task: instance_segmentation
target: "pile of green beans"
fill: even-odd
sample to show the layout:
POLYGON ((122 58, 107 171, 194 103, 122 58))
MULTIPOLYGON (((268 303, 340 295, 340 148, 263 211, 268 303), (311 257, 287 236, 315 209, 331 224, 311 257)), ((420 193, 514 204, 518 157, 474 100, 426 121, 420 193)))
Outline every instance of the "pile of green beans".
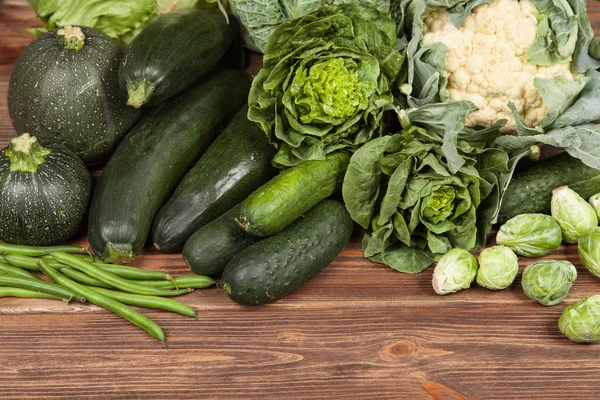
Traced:
POLYGON ((167 297, 175 296, 191 292, 197 288, 206 288, 216 284, 212 278, 196 275, 172 277, 168 274, 127 266, 108 264, 94 258, 86 247, 72 246, 46 246, 38 247, 0 243, 0 297, 38 298, 60 300, 67 302, 74 300, 91 303, 109 310, 134 324, 165 344, 165 334, 158 324, 129 306, 157 309, 161 309, 197 319, 197 315, 192 307, 167 297), (41 272, 51 279, 53 283, 43 280, 32 272, 41 272))

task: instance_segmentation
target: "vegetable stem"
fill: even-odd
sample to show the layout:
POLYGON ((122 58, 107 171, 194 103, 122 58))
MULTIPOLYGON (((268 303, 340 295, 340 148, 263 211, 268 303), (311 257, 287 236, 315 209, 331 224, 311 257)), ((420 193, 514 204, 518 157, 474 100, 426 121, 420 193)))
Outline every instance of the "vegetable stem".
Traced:
POLYGON ((127 104, 135 108, 139 108, 148 102, 152 96, 155 89, 154 85, 144 77, 137 80, 127 83, 128 100, 127 104))

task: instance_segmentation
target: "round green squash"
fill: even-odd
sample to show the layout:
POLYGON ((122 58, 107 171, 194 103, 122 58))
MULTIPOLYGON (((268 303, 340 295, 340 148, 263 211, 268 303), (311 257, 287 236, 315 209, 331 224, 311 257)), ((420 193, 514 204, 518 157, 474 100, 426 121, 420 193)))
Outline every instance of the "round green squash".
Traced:
POLYGON ((91 177, 85 165, 72 151, 61 145, 41 146, 36 139, 27 133, 11 140, 11 144, 0 152, 0 240, 10 243, 29 245, 51 245, 61 243, 75 234, 79 229, 86 215, 91 193, 91 177))
POLYGON ((28 133, 38 138, 39 142, 44 145, 60 143, 70 148, 88 165, 103 164, 111 155, 121 139, 138 120, 139 111, 126 105, 126 93, 121 91, 118 80, 118 72, 123 52, 120 46, 104 33, 90 28, 66 26, 60 29, 49 31, 29 45, 18 59, 10 80, 8 102, 11 120, 18 134, 28 133))

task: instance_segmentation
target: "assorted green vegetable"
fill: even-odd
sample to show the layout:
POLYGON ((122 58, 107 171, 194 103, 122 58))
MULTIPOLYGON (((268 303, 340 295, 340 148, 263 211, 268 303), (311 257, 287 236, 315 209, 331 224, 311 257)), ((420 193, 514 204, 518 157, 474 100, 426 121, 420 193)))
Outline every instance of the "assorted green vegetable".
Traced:
MULTIPOLYGON (((492 291, 510 288, 519 273, 519 256, 542 257, 557 249, 563 243, 577 243, 582 265, 600 278, 600 127, 600 48, 586 14, 585 0, 556 3, 539 0, 471 0, 341 1, 285 4, 230 0, 230 17, 217 2, 147 0, 62 2, 30 1, 48 31, 30 45, 16 65, 9 87, 9 112, 19 134, 0 157, 0 206, 0 251, 0 295, 88 301, 112 311, 164 342, 163 329, 128 305, 163 309, 195 318, 193 308, 168 298, 213 285, 220 274, 228 297, 242 304, 264 304, 287 296, 324 269, 343 250, 357 222, 364 231, 362 246, 366 257, 405 273, 419 273, 435 263, 431 285, 440 296, 470 288, 473 282, 492 291), (150 236, 156 248, 166 253, 182 250, 185 263, 199 275, 182 277, 111 264, 132 262, 150 236), (247 47, 264 52, 264 66, 252 83, 246 73, 222 67, 239 65, 243 51, 237 37, 240 29, 247 47), (33 247, 63 242, 76 232, 87 211, 89 243, 100 260, 78 247, 33 247), (107 162, 88 209, 91 179, 79 157, 88 165, 107 162), (539 163, 540 147, 547 144, 565 149, 565 153, 539 163), (484 247, 493 225, 500 223, 495 246, 483 249, 477 258, 468 251, 484 247), (55 281, 51 284, 36 277, 39 270, 55 281), (534 162, 529 168, 518 164, 526 158, 534 162), (148 108, 137 125, 140 106, 148 108), (341 193, 344 203, 329 199, 341 193)), ((563 302, 577 277, 577 269, 568 261, 543 259, 525 267, 520 281, 525 296, 548 307, 563 302)), ((559 322, 561 332, 577 343, 600 341, 596 325, 597 295, 566 308, 559 322)))

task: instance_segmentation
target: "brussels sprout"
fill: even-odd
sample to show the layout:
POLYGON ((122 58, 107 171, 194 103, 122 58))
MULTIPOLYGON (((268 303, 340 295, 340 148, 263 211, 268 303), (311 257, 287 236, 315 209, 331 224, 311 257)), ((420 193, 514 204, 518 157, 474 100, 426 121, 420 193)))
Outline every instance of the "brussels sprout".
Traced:
POLYGON ((552 306, 558 304, 563 301, 577 277, 577 271, 571 262, 545 259, 537 262, 526 267, 522 275, 521 285, 526 295, 531 299, 546 306, 552 306))
POLYGON ((479 263, 479 269, 477 273, 476 281, 481 286, 493 290, 497 290, 504 289, 511 285, 517 275, 519 266, 516 254, 508 247, 500 245, 485 249, 480 253, 478 261, 479 263))
POLYGON ((588 202, 594 209, 598 218, 600 219, 600 193, 597 193, 589 198, 588 202))
POLYGON ((598 226, 598 217, 594 208, 577 193, 566 186, 562 186, 552 191, 551 210, 551 215, 557 220, 562 232, 563 240, 568 243, 576 243, 580 236, 592 229, 598 226))
POLYGON ((455 292, 470 287, 470 284, 476 279, 478 264, 474 256, 464 249, 454 248, 441 257, 434 270, 432 284, 434 289, 437 294, 443 295, 455 292))
POLYGON ((596 227, 579 238, 578 245, 578 254, 582 265, 594 275, 600 278, 600 228, 596 227))
POLYGON ((497 234, 496 240, 498 244, 510 247, 516 254, 529 257, 539 257, 547 254, 559 247, 562 241, 562 235, 561 228, 553 217, 542 214, 521 214, 509 220, 501 226, 497 234))
POLYGON ((600 342, 600 295, 595 295, 583 299, 572 305, 567 307, 562 313, 558 323, 560 331, 571 340, 578 343, 593 343, 600 342))

